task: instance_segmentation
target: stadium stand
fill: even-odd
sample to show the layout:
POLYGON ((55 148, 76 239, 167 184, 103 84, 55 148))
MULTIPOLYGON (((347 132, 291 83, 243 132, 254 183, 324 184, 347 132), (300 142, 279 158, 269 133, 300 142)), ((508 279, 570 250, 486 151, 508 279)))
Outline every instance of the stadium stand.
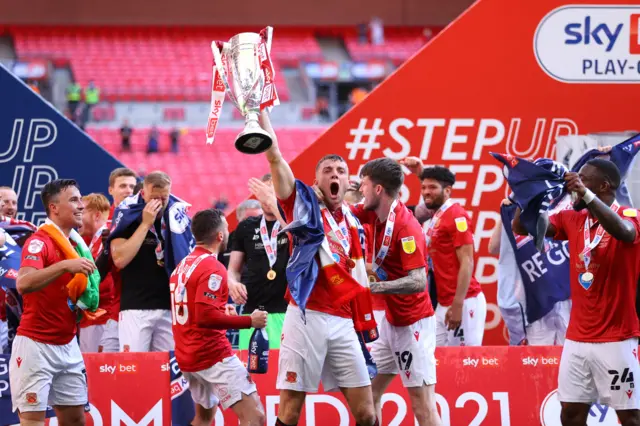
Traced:
MULTIPOLYGON (((174 193, 193 204, 193 211, 208 207, 212 197, 225 194, 231 207, 246 199, 248 179, 268 172, 268 164, 262 155, 254 156, 244 155, 236 150, 233 143, 240 129, 221 128, 217 131, 215 144, 205 145, 204 129, 191 129, 182 135, 180 141, 180 154, 170 153, 170 143, 167 129, 160 129, 160 152, 156 154, 146 154, 148 129, 135 129, 131 139, 132 152, 121 152, 121 142, 119 130, 109 128, 88 128, 87 133, 104 148, 118 158, 126 165, 137 171, 144 170, 148 172, 157 169, 165 170, 172 176, 174 183, 174 193)), ((312 144, 325 129, 321 128, 302 128, 284 129, 277 130, 279 143, 285 157, 290 161, 312 144)))

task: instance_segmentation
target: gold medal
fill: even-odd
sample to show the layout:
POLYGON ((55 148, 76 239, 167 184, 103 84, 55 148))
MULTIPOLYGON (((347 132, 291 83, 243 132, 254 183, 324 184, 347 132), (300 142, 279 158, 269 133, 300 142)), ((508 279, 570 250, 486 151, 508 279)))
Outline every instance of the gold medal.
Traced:
POLYGON ((267 279, 269 280, 273 280, 277 277, 275 276, 277 275, 275 271, 271 269, 267 274, 267 279))

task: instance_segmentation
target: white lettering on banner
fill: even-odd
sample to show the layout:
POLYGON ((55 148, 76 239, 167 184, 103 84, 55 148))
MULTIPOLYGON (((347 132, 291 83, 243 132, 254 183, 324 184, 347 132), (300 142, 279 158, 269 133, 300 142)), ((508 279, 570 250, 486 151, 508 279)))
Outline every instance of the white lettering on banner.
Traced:
POLYGON ((123 424, 126 426, 145 426, 149 425, 153 422, 153 426, 162 426, 163 422, 162 401, 162 397, 147 413, 138 423, 132 420, 125 411, 121 409, 115 401, 111 400, 111 426, 119 426, 123 424))
POLYGON ((541 278, 548 271, 540 256, 546 256, 548 262, 554 265, 559 265, 563 263, 569 258, 568 248, 568 244, 567 240, 562 242, 550 242, 550 250, 545 253, 540 253, 536 252, 531 259, 523 262, 522 267, 525 271, 531 282, 535 282, 537 278, 541 278))
POLYGON ((275 425, 277 418, 277 406, 280 400, 280 395, 267 395, 265 398, 265 403, 266 425, 275 425))
MULTIPOLYGON (((407 156, 411 150, 411 143, 416 137, 409 137, 406 133, 415 133, 414 127, 424 128, 419 157, 424 160, 428 158, 433 138, 444 138, 443 161, 464 161, 468 159, 468 153, 472 151, 472 160, 479 160, 485 148, 498 145, 504 141, 507 153, 525 157, 549 157, 553 155, 556 137, 562 134, 578 134, 578 127, 573 120, 566 118, 553 118, 547 126, 549 119, 539 117, 535 122, 532 140, 518 144, 522 118, 512 117, 506 125, 504 121, 494 118, 449 118, 421 118, 413 120, 406 117, 400 117, 388 122, 388 132, 391 139, 399 145, 399 149, 394 146, 383 148, 382 154, 390 158, 398 160, 407 156), (473 150, 465 149, 454 151, 454 145, 473 142, 473 150), (526 147, 524 151, 518 150, 517 145, 526 147), (475 141, 469 138, 475 133, 475 141)), ((380 139, 387 134, 381 118, 360 118, 357 128, 349 130, 353 139, 345 144, 349 160, 356 160, 361 150, 361 160, 369 160, 373 152, 381 148, 380 139)))
POLYGON ((306 414, 306 426, 316 426, 315 415, 315 403, 326 403, 334 407, 338 412, 340 420, 336 426, 349 426, 349 412, 344 404, 338 399, 330 395, 316 395, 307 395, 305 402, 306 414))

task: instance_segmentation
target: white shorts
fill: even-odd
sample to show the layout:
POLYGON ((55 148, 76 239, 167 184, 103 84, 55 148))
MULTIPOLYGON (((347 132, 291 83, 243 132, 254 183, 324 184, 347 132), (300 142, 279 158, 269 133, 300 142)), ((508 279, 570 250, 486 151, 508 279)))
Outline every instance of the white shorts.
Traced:
POLYGON ((386 311, 384 310, 374 310, 373 312, 374 318, 379 328, 380 324, 381 325, 384 318, 386 314, 386 311))
POLYGON ((563 345, 565 340, 566 332, 568 326, 571 308, 571 300, 564 300, 566 301, 557 302, 549 313, 542 318, 527 326, 526 331, 528 344, 532 346, 544 346, 563 345))
POLYGON ((435 332, 435 317, 431 316, 420 320, 408 326, 398 327, 392 325, 384 318, 381 325, 379 338, 373 342, 371 354, 377 366, 379 374, 400 374, 402 382, 405 387, 419 387, 424 384, 431 385, 436 384, 436 368, 435 349, 436 345, 435 332))
POLYGON ((167 352, 173 350, 175 346, 172 329, 172 318, 170 310, 126 310, 120 312, 119 321, 119 343, 121 352, 167 352))
POLYGON ((355 331, 352 319, 340 317, 306 309, 306 325, 297 306, 289 305, 284 319, 276 388, 305 392, 317 392, 321 380, 326 391, 332 391, 338 388, 351 388, 368 386, 371 384, 363 353, 355 331))
POLYGON ((88 402, 87 383, 85 365, 76 338, 66 345, 53 345, 34 341, 27 337, 18 335, 13 342, 12 351, 9 368, 10 382, 13 411, 29 412, 46 411, 47 405, 56 406, 82 406, 88 402))
POLYGON ((242 399, 242 394, 246 395, 250 395, 258 391, 246 368, 237 356, 233 355, 205 370, 193 373, 186 372, 182 372, 183 376, 188 380, 190 391, 194 402, 209 410, 220 403, 225 410, 242 399))
POLYGON ((88 326, 80 329, 80 348, 82 353, 118 352, 120 350, 119 345, 119 337, 118 339, 119 329, 118 322, 110 318, 105 324, 88 326))
POLYGON ((9 353, 8 342, 8 328, 7 321, 0 321, 0 354, 5 353, 9 353))
POLYGON ((447 306, 438 305, 435 312, 436 318, 436 342, 437 346, 481 346, 484 333, 487 308, 486 299, 482 292, 476 296, 464 300, 461 326, 454 330, 448 330, 444 320, 449 307, 447 306))
POLYGON ((567 339, 564 344, 559 370, 558 399, 562 402, 570 402, 590 404, 597 402, 610 407, 615 410, 640 409, 640 397, 638 388, 635 384, 635 378, 640 377, 640 368, 637 357, 638 343, 638 338, 632 338, 624 341, 604 343, 591 343, 577 342, 567 339))

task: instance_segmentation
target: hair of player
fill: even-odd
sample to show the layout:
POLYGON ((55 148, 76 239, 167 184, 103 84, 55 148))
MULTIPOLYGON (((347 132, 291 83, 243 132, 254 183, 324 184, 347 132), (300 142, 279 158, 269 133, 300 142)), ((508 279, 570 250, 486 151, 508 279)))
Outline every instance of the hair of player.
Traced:
POLYGON ((404 174, 399 163, 387 157, 384 157, 367 162, 362 168, 360 172, 360 177, 367 177, 376 185, 381 185, 389 196, 393 197, 397 196, 404 182, 404 174))
POLYGON ((145 176, 144 181, 144 185, 150 185, 154 188, 158 188, 163 189, 171 186, 172 181, 168 174, 162 171, 154 171, 145 176))
POLYGON ((238 220, 242 220, 245 212, 250 209, 262 209, 261 205, 259 201, 254 199, 244 200, 237 208, 236 211, 236 216, 238 220))
POLYGON ((199 211, 193 217, 191 225, 192 232, 197 244, 210 245, 214 243, 217 234, 221 229, 224 219, 224 215, 222 211, 218 209, 211 208, 199 211))
POLYGON ((142 189, 144 185, 144 181, 143 180, 139 180, 136 184, 133 190, 133 195, 137 195, 142 189))
POLYGON ((49 215, 49 204, 53 201, 55 201, 60 194, 69 187, 75 187, 79 190, 79 186, 76 180, 72 179, 57 179, 51 181, 45 185, 41 192, 41 199, 44 206, 46 214, 49 215))
POLYGON ((272 174, 270 173, 268 173, 264 175, 260 178, 261 181, 266 183, 272 181, 272 174))
POLYGON ((421 175, 421 180, 430 179, 438 181, 441 185, 444 188, 448 186, 453 186, 455 183, 455 174, 445 167, 439 166, 434 166, 432 167, 428 167, 424 169, 421 175))
POLYGON ((596 158, 586 162, 586 164, 598 169, 602 176, 609 184, 612 190, 614 191, 618 189, 621 183, 621 175, 619 170, 617 166, 611 161, 604 159, 600 158, 596 158))
POLYGON ((109 187, 113 187, 115 185, 115 181, 120 177, 133 177, 137 179, 139 177, 138 176, 134 171, 130 169, 125 167, 120 167, 122 168, 117 168, 113 170, 110 174, 109 179, 109 187))
POLYGON ((315 170, 317 172, 323 162, 328 161, 338 162, 342 162, 346 163, 346 162, 342 156, 335 154, 328 154, 323 157, 317 162, 315 170))
POLYGON ((0 191, 7 190, 9 190, 14 191, 12 187, 6 186, 0 186, 0 191))
POLYGON ((100 193, 92 193, 82 197, 83 203, 86 210, 90 210, 98 212, 103 215, 107 219, 111 208, 108 198, 100 193))

